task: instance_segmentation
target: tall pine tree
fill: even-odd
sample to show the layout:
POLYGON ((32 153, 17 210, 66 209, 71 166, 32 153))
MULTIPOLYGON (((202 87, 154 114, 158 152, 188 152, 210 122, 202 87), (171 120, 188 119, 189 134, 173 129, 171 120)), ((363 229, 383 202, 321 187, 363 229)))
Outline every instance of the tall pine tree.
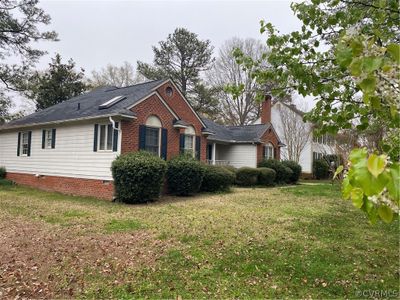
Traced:
POLYGON ((87 85, 84 82, 84 72, 83 68, 78 71, 75 70, 75 62, 71 59, 65 64, 62 63, 60 55, 58 53, 49 65, 49 69, 42 73, 36 72, 29 81, 28 88, 25 95, 36 103, 36 110, 41 110, 69 99, 82 93, 87 89, 87 85))

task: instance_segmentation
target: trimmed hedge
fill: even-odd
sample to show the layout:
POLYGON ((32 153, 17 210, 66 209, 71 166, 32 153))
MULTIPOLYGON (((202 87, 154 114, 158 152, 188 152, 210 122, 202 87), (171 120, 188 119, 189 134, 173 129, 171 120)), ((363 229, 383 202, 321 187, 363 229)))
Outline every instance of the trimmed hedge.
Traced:
POLYGON ((203 178, 204 171, 204 167, 199 161, 192 157, 187 155, 180 155, 168 161, 167 176, 168 187, 170 193, 180 196, 186 196, 197 193, 200 189, 203 178))
POLYGON ((0 167, 0 179, 4 179, 6 176, 6 171, 5 167, 0 167))
POLYGON ((111 167, 113 176, 116 195, 117 199, 126 203, 142 203, 147 202, 159 197, 163 181, 167 166, 165 161, 158 157, 150 153, 143 151, 120 155, 114 160, 111 167))
POLYGON ((275 182, 278 183, 284 183, 289 181, 288 176, 292 175, 290 171, 288 172, 286 168, 280 161, 273 159, 264 159, 264 160, 260 162, 258 166, 273 169, 276 173, 275 182))
POLYGON ((325 179, 329 178, 329 165, 325 159, 318 159, 320 160, 315 160, 313 163, 313 174, 316 179, 325 179))
POLYGON ((221 167, 231 172, 232 172, 235 176, 237 172, 237 168, 234 167, 229 165, 226 165, 221 167))
POLYGON ((250 186, 257 185, 258 181, 259 171, 259 169, 248 167, 242 167, 237 170, 236 177, 236 184, 240 186, 250 186))
POLYGON ((292 175, 290 178, 290 183, 295 183, 299 180, 301 173, 302 169, 300 165, 294 161, 287 160, 282 162, 283 165, 291 169, 292 173, 292 175))
POLYGON ((231 185, 233 185, 235 181, 235 174, 231 171, 224 167, 216 166, 204 165, 204 175, 203 180, 201 186, 201 191, 209 192, 224 191, 229 189, 231 185))
POLYGON ((275 180, 276 174, 275 170, 268 168, 261 167, 263 168, 258 168, 259 173, 258 176, 258 184, 260 185, 269 186, 273 186, 275 180))

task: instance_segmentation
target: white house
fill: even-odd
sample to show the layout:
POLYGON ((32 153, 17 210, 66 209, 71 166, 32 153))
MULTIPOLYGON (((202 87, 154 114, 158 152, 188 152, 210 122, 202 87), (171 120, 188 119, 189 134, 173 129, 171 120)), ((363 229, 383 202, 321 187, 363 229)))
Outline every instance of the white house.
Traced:
MULTIPOLYGON (((293 104, 287 104, 279 101, 275 101, 272 106, 271 113, 271 121, 282 143, 289 145, 284 133, 284 126, 282 119, 286 116, 297 119, 294 123, 300 124, 304 124, 303 131, 305 135, 306 141, 304 145, 304 149, 300 152, 299 163, 302 168, 302 172, 306 174, 312 174, 312 168, 313 160, 322 158, 325 155, 334 154, 335 149, 334 140, 328 135, 324 135, 316 138, 313 134, 313 125, 310 123, 303 123, 303 117, 305 113, 300 110, 293 104)), ((281 150, 281 159, 288 159, 288 147, 283 147, 281 150)), ((295 139, 299 137, 292 137, 295 139)))

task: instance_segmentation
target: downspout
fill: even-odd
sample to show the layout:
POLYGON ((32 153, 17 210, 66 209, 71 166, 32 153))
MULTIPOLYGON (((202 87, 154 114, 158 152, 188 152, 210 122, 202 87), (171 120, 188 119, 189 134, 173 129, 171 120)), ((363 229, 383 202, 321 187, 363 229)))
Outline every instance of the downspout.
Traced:
MULTIPOLYGON (((122 130, 120 128, 116 128, 115 125, 115 121, 111 118, 113 117, 109 116, 109 121, 112 123, 113 129, 118 131, 119 132, 122 130)), ((120 125, 119 127, 121 127, 120 125)))
MULTIPOLYGON (((121 129, 120 129, 122 126, 119 126, 120 128, 117 128, 116 129, 115 122, 112 118, 113 117, 109 116, 109 121, 112 123, 113 129, 118 131, 118 135, 120 139, 121 140, 122 140, 121 137, 121 129)), ((117 198, 114 191, 113 199, 112 202, 116 202, 117 200, 117 198)))

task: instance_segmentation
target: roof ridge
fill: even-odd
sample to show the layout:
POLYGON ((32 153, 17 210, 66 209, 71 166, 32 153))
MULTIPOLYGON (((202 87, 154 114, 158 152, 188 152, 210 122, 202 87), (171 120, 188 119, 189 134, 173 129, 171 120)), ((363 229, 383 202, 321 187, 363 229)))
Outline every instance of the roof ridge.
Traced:
POLYGON ((268 123, 256 124, 240 125, 224 125, 225 127, 232 128, 232 127, 241 128, 253 126, 257 126, 268 125, 271 123, 269 121, 268 123))
MULTIPOLYGON (((155 80, 147 81, 131 85, 122 87, 117 87, 117 88, 113 90, 109 90, 112 91, 128 88, 141 85, 152 83, 159 81, 165 81, 168 79, 159 79, 155 80)), ((108 92, 110 91, 106 91, 104 92, 108 92)))

